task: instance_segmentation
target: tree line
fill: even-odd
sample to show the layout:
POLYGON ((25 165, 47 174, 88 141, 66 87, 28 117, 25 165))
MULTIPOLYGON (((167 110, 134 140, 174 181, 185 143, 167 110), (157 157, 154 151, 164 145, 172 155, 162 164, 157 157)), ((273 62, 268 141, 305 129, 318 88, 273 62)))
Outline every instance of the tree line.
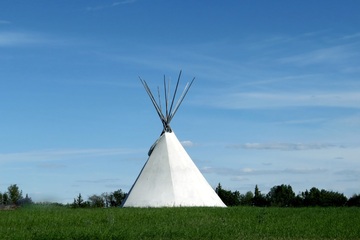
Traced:
MULTIPOLYGON (((224 203, 228 206, 247 206, 270 207, 313 207, 317 206, 322 207, 326 207, 355 206, 360 207, 360 194, 354 194, 352 197, 348 198, 342 193, 320 189, 314 187, 309 190, 306 190, 296 195, 290 185, 283 184, 272 187, 266 195, 261 192, 256 184, 255 187, 254 192, 249 191, 241 195, 239 191, 232 191, 224 189, 219 182, 215 190, 215 191, 224 203)), ((120 189, 109 193, 106 192, 99 195, 95 194, 88 197, 87 200, 83 199, 81 193, 75 197, 73 202, 65 205, 74 208, 92 208, 117 207, 121 206, 127 194, 120 189)), ((27 193, 24 198, 22 192, 16 184, 11 184, 4 193, 0 193, 0 208, 7 206, 20 206, 28 204, 34 204, 34 203, 27 193)), ((54 203, 52 204, 63 205, 59 203, 54 203)))
MULTIPOLYGON (((65 205, 74 208, 99 207, 119 207, 127 194, 120 189, 113 192, 108 193, 106 192, 99 195, 94 194, 89 196, 87 200, 84 200, 80 193, 74 200, 72 204, 67 204, 65 205)), ((4 193, 0 193, 0 209, 11 206, 15 207, 32 204, 45 204, 43 203, 34 203, 27 193, 25 197, 23 197, 22 190, 20 190, 17 184, 11 184, 4 193)), ((64 204, 58 203, 50 203, 57 205, 62 205, 64 204)))
POLYGON ((23 197, 22 192, 17 185, 18 184, 11 184, 4 193, 1 193, 0 191, 0 207, 5 206, 13 205, 14 206, 18 206, 26 204, 30 204, 33 203, 30 197, 29 198, 27 194, 25 195, 27 196, 23 197))
POLYGON ((125 193, 120 189, 113 192, 107 193, 106 192, 100 195, 93 194, 87 198, 89 199, 85 201, 82 197, 81 192, 76 198, 75 197, 73 203, 69 205, 73 208, 86 208, 91 207, 95 208, 100 207, 102 208, 107 207, 117 207, 121 206, 122 203, 126 196, 126 193, 125 193))
POLYGON ((257 185, 255 187, 254 192, 249 191, 241 195, 239 191, 232 191, 223 189, 220 183, 219 183, 215 190, 224 203, 228 206, 248 206, 271 207, 316 207, 314 206, 325 207, 356 206, 360 207, 360 194, 355 194, 351 197, 349 199, 342 193, 320 189, 313 187, 309 190, 306 190, 296 195, 290 185, 283 184, 272 187, 267 194, 262 194, 257 185))

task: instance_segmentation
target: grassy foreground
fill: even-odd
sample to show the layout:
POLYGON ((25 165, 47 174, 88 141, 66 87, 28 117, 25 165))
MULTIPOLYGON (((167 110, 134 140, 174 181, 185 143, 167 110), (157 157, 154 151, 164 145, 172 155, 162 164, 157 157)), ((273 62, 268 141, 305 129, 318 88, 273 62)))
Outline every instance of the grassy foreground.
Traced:
POLYGON ((147 209, 125 208, 93 209, 71 209, 63 207, 43 206, 23 207, 13 211, 0 211, 0 239, 360 239, 360 208, 268 208, 246 207, 214 208, 171 208, 147 209))

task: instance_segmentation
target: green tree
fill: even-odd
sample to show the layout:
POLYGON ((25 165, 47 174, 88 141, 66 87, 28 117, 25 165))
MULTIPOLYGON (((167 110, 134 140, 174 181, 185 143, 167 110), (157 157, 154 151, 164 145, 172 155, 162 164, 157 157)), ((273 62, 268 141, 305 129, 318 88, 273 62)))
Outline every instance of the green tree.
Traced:
POLYGON ((110 195, 111 197, 110 206, 114 207, 119 206, 121 206, 122 203, 126 197, 126 193, 125 193, 120 189, 115 191, 111 194, 110 195))
POLYGON ((303 205, 306 206, 320 206, 324 207, 333 206, 344 206, 347 202, 348 201, 344 194, 332 191, 323 190, 325 189, 320 190, 314 187, 310 189, 310 191, 307 190, 301 194, 301 195, 303 199, 303 205))
POLYGON ((105 206, 105 202, 103 196, 100 196, 95 194, 91 196, 90 196, 88 200, 90 204, 91 207, 103 207, 105 206))
POLYGON ((9 199, 11 204, 16 204, 14 205, 18 204, 19 201, 23 198, 22 196, 22 192, 16 184, 13 184, 8 187, 8 189, 9 199))
POLYGON ((328 207, 332 206, 334 207, 338 207, 346 205, 347 199, 342 193, 335 192, 333 191, 329 191, 322 189, 321 192, 321 199, 320 197, 321 206, 328 207))
POLYGON ((293 200, 292 206, 293 205, 295 207, 303 207, 304 205, 304 200, 301 193, 299 193, 293 200))
POLYGON ((81 195, 81 193, 78 193, 80 194, 76 197, 78 198, 74 198, 74 201, 72 205, 74 208, 85 207, 86 204, 83 199, 81 195))
POLYGON ((26 205, 33 204, 33 201, 32 200, 28 195, 27 193, 24 199, 23 197, 22 199, 18 201, 18 205, 26 205))
POLYGON ((271 191, 267 194, 267 198, 271 206, 275 206, 282 207, 292 206, 295 197, 295 193, 293 191, 291 186, 282 184, 283 185, 275 186, 269 190, 271 191))
POLYGON ((2 203, 5 205, 9 204, 9 197, 8 192, 7 194, 6 192, 2 194, 2 203))
POLYGON ((247 192, 245 193, 247 194, 241 194, 240 197, 240 205, 244 205, 251 206, 253 205, 254 194, 250 191, 249 191, 247 192))
POLYGON ((347 206, 351 207, 355 206, 360 207, 360 194, 354 194, 353 196, 349 198, 347 202, 347 206))
POLYGON ((304 206, 321 206, 320 197, 321 199, 321 192, 318 188, 314 187, 312 187, 309 192, 307 189, 302 195, 304 200, 304 206))
POLYGON ((236 206, 240 205, 240 194, 238 191, 232 192, 228 190, 224 190, 221 185, 220 183, 219 183, 215 190, 215 191, 223 202, 224 202, 225 205, 230 206, 236 206))
POLYGON ((113 192, 109 193, 106 192, 101 195, 104 201, 104 206, 107 207, 117 207, 121 206, 121 205, 123 201, 126 197, 126 193, 125 193, 120 189, 113 192))
POLYGON ((262 207, 267 206, 267 201, 265 195, 261 194, 261 193, 257 185, 256 184, 254 192, 253 205, 256 206, 262 207))
POLYGON ((254 197, 258 197, 262 194, 261 193, 257 185, 256 184, 254 191, 254 197))

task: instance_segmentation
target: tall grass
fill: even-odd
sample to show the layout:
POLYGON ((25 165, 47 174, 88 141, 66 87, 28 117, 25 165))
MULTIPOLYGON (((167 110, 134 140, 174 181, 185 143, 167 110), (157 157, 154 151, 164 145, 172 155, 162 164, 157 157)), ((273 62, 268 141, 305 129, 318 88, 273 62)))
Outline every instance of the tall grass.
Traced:
POLYGON ((14 211, 0 211, 0 239, 360 239, 360 208, 267 208, 245 207, 215 208, 149 208, 145 209, 131 208, 85 209, 72 209, 63 207, 33 206, 18 209, 14 211))

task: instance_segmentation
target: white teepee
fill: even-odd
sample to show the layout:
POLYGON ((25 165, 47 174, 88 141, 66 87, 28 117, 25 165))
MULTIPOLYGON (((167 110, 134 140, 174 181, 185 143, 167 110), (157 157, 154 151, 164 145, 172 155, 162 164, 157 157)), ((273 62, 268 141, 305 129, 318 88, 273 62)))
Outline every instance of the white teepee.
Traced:
POLYGON ((156 102, 148 86, 144 80, 141 80, 150 98, 154 105, 163 124, 163 131, 160 137, 150 149, 148 159, 128 194, 122 207, 169 207, 192 206, 226 207, 219 197, 208 183, 185 150, 170 127, 170 122, 187 93, 194 80, 187 84, 182 95, 173 109, 174 100, 176 95, 181 74, 180 72, 175 91, 173 95, 171 104, 168 103, 169 89, 164 79, 166 115, 162 114, 160 102, 156 102))

